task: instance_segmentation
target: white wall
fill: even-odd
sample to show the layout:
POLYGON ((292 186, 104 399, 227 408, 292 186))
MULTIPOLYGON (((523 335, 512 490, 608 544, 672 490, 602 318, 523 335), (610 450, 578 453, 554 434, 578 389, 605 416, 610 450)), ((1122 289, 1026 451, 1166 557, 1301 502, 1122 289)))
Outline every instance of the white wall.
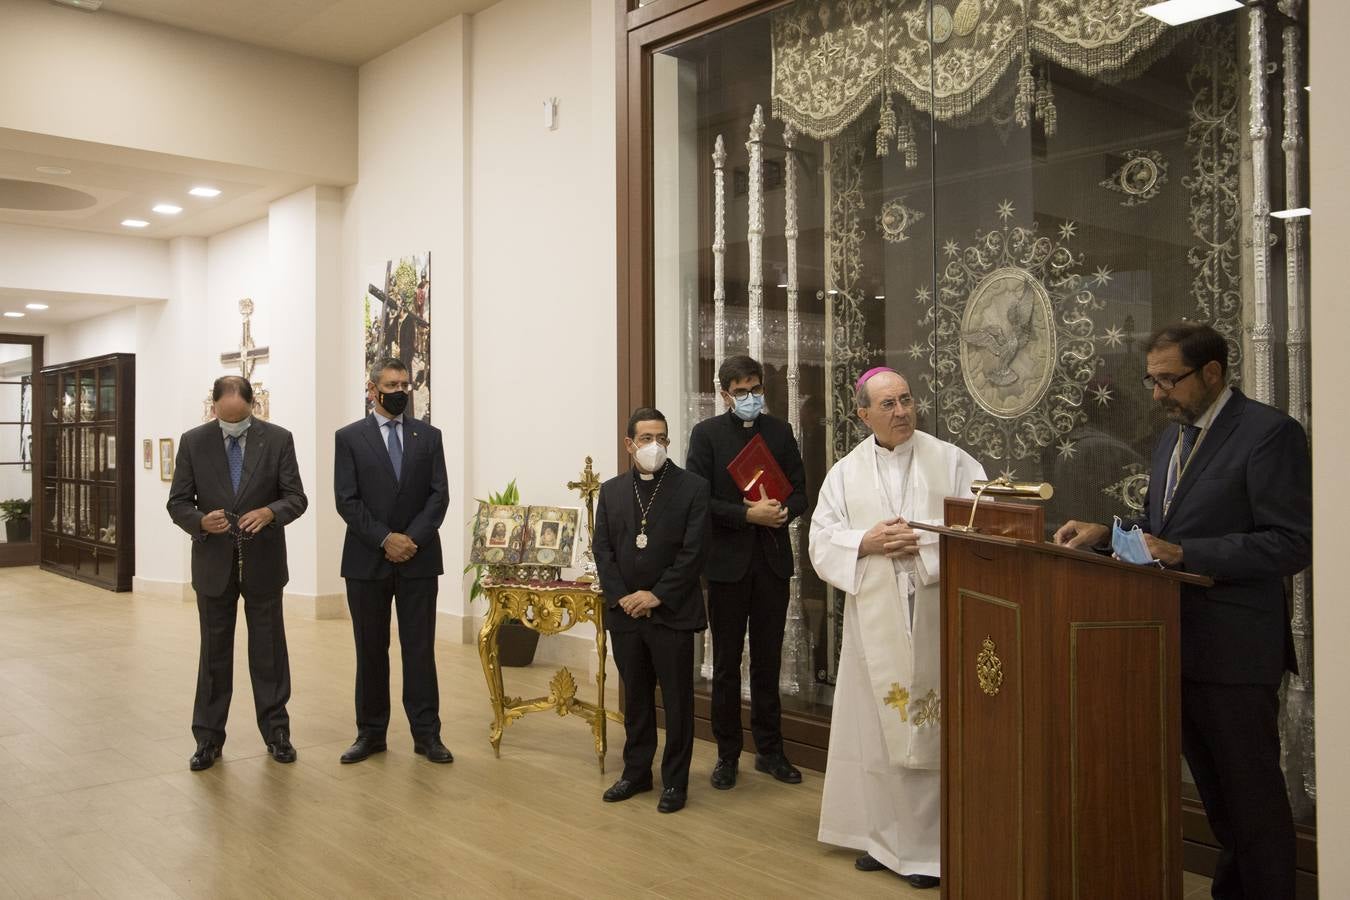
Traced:
POLYGON ((31 0, 0 0, 0 86, 0 127, 273 170, 306 174, 321 182, 349 184, 356 174, 356 74, 353 68, 260 48, 119 15, 107 8, 96 15, 31 0))
MULTIPOLYGON (((162 299, 168 297, 171 282, 168 243, 161 240, 0 223, 0 288, 92 295, 162 299)), ((2 90, 0 96, 22 91, 2 90)))
POLYGON ((603 478, 615 474, 615 222, 613 4, 583 0, 506 0, 473 17, 472 112, 472 260, 473 412, 471 490, 479 497, 516 477, 525 503, 576 503, 579 499, 565 488, 590 454, 603 478), (542 101, 558 97, 557 129, 543 128, 542 101))
MULTIPOLYGON (((347 194, 343 228, 342 327, 330 361, 337 393, 330 411, 343 425, 364 415, 365 376, 361 305, 368 283, 382 284, 386 261, 416 254, 431 253, 432 424, 442 431, 450 489, 450 506, 441 532, 445 565, 438 602, 441 609, 460 615, 463 610, 461 525, 465 517, 466 368, 467 364, 465 274, 465 70, 468 51, 465 17, 456 17, 361 67, 359 78, 359 181, 347 194)), ((324 490, 331 507, 331 470, 324 490)))
POLYGON ((103 315, 74 322, 47 333, 44 340, 43 366, 59 364, 113 352, 136 353, 139 317, 137 307, 129 306, 103 315))
POLYGON ((1350 430, 1344 387, 1350 380, 1350 355, 1345 352, 1344 334, 1350 333, 1350 310, 1346 304, 1341 266, 1346 242, 1350 240, 1350 212, 1344 201, 1350 194, 1350 162, 1345 149, 1350 141, 1350 121, 1344 114, 1341 86, 1350 78, 1350 60, 1344 51, 1343 37, 1350 32, 1350 4, 1319 1, 1311 10, 1316 27, 1310 29, 1311 195, 1313 199, 1311 354, 1315 414, 1312 432, 1314 468, 1314 538, 1316 722, 1318 801, 1319 892, 1323 898, 1350 897, 1350 856, 1343 849, 1350 845, 1350 708, 1341 692, 1350 680, 1350 657, 1343 648, 1350 635, 1350 606, 1346 602, 1346 584, 1350 582, 1350 558, 1347 554, 1343 523, 1350 506, 1350 484, 1343 475, 1350 430))

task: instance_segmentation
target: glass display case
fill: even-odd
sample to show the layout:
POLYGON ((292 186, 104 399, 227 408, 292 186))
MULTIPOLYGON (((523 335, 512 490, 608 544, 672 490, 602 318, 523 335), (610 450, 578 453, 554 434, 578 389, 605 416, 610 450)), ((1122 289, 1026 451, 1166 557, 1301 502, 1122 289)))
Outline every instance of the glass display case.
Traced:
POLYGON ((116 354, 42 369, 44 391, 41 542, 40 559, 42 568, 117 591, 130 590, 134 566, 134 355, 116 354))
POLYGON ((40 505, 35 455, 41 452, 40 436, 34 432, 34 411, 38 408, 40 384, 33 376, 41 365, 43 341, 41 337, 21 335, 0 335, 0 566, 33 565, 37 559, 36 531, 33 526, 35 511, 40 505))
MULTIPOLYGON (((769 411, 790 421, 802 445, 812 502, 828 468, 867 435, 853 408, 853 382, 872 365, 887 365, 905 374, 917 401, 920 427, 971 452, 991 475, 1054 484, 1046 523, 1137 513, 1147 481, 1149 453, 1165 421, 1142 385, 1145 340, 1154 328, 1186 318, 1210 323, 1231 340, 1230 380, 1309 426, 1306 217, 1281 213, 1308 207, 1304 125, 1306 53, 1302 4, 1265 2, 1175 27, 1145 15, 1141 3, 1106 0, 1024 3, 1011 0, 742 0, 652 0, 625 7, 626 54, 621 54, 619 265, 619 410, 653 401, 669 418, 677 462, 696 421, 721 412, 713 376, 724 357, 745 352, 764 363, 769 411)), ((841 634, 842 596, 816 578, 806 557, 806 523, 791 532, 797 554, 781 681, 790 755, 822 768, 841 634)), ((1295 815, 1307 834, 1314 819, 1310 572, 1290 585, 1299 671, 1286 688, 1282 728, 1295 815)), ((711 653, 706 642, 698 661, 699 716, 706 716, 711 653)))

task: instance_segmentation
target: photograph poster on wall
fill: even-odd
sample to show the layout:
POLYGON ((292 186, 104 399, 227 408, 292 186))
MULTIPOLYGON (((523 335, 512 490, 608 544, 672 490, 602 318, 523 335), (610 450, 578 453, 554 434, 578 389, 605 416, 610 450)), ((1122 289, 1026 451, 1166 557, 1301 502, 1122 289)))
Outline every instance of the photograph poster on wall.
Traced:
MULTIPOLYGON (((397 358, 407 367, 412 393, 406 415, 431 424, 430 331, 431 301, 430 252, 386 261, 382 277, 369 283, 363 301, 364 364, 363 385, 372 367, 381 359, 397 358)), ((372 400, 366 399, 367 415, 373 410, 372 400)))
POLYGON ((159 455, 160 475, 161 481, 172 481, 174 469, 174 442, 172 438, 160 438, 159 443, 159 455))
POLYGON ((143 439, 143 467, 146 469, 153 469, 153 443, 151 439, 143 439))

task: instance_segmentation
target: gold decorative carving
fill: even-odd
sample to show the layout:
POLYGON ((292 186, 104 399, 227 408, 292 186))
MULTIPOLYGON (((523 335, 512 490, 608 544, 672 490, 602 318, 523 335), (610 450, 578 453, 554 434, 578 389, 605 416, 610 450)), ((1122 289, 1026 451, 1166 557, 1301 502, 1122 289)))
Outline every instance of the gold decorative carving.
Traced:
POLYGON ((603 622, 604 600, 593 584, 564 582, 547 585, 526 585, 514 583, 494 583, 489 576, 483 582, 488 604, 487 614, 478 638, 478 646, 493 713, 489 737, 495 755, 500 756, 501 738, 507 725, 530 712, 553 710, 560 716, 577 715, 590 724, 595 748, 602 774, 607 746, 606 724, 610 720, 622 723, 622 714, 605 709, 606 634, 603 622), (543 635, 559 634, 582 622, 593 622, 596 632, 596 649, 599 665, 596 677, 597 699, 594 703, 576 698, 577 682, 565 666, 552 677, 548 696, 526 699, 505 695, 499 658, 498 632, 503 622, 514 618, 543 635))
POLYGON ((982 691, 991 697, 999 694, 1003 679, 1002 663, 996 652, 996 646, 989 635, 982 641, 982 649, 976 660, 976 671, 979 685, 982 691))
POLYGON ((894 708, 898 711, 902 721, 909 722, 908 711, 910 694, 908 690, 902 687, 897 683, 893 683, 889 692, 884 698, 885 704, 894 708))

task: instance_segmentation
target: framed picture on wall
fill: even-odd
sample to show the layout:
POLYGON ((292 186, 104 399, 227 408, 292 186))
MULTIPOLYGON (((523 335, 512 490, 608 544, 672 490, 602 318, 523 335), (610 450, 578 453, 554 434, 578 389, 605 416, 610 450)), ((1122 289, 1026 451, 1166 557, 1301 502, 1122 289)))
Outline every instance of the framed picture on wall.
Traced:
POLYGON ((160 475, 161 481, 172 481, 174 469, 174 443, 172 438, 160 438, 159 443, 159 455, 160 475))
POLYGON ((153 469, 153 443, 151 439, 143 439, 143 467, 146 469, 153 469))

